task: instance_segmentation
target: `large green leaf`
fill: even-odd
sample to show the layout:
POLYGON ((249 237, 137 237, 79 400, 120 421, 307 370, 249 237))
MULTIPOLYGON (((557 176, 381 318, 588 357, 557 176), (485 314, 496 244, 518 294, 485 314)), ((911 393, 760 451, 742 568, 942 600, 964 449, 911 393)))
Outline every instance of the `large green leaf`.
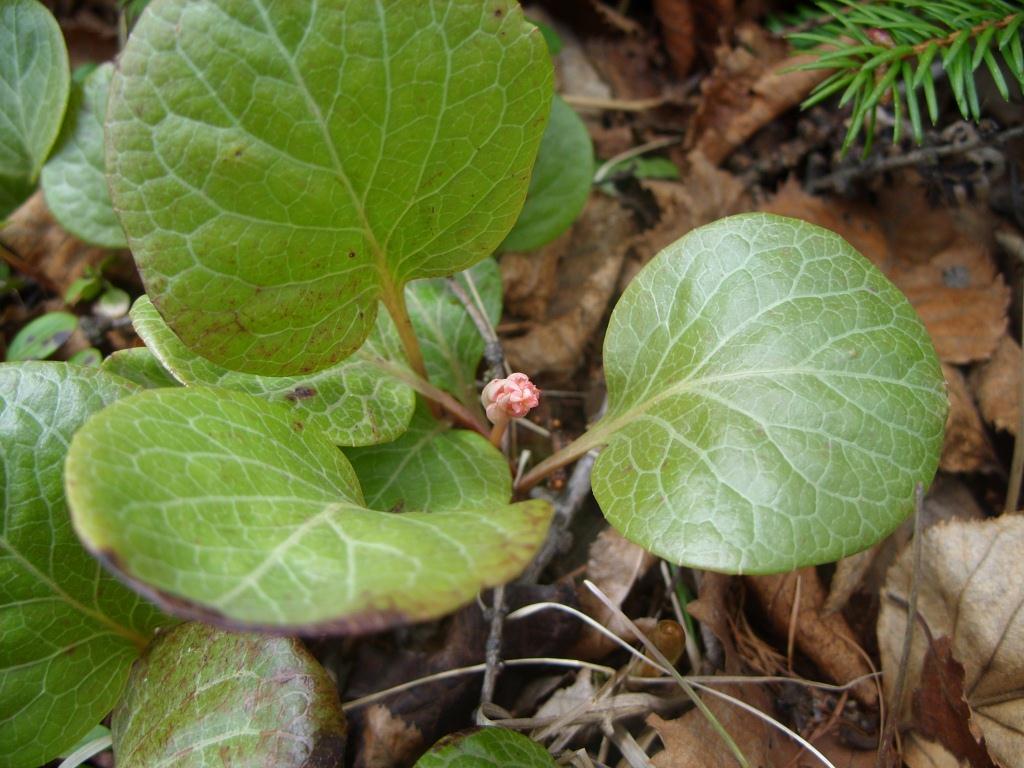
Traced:
POLYGON ((123 248, 126 244, 125 236, 113 209, 106 181, 104 159, 104 123, 109 84, 115 67, 107 63, 92 71, 81 86, 73 87, 67 117, 54 153, 43 168, 41 182, 47 204, 54 216, 64 229, 85 241, 109 248, 123 248))
POLYGON ((396 439, 407 427, 414 408, 414 391, 395 375, 395 361, 403 359, 393 325, 387 315, 378 315, 376 328, 361 348, 351 358, 331 368, 304 376, 290 377, 270 377, 231 371, 213 363, 189 350, 165 323, 149 299, 143 295, 134 305, 131 315, 136 331, 162 363, 178 380, 187 385, 212 385, 244 392, 290 406, 296 416, 324 431, 335 444, 348 446, 373 444, 396 439))
POLYGON ((0 366, 0 485, 5 491, 0 539, 0 765, 32 768, 64 753, 108 713, 122 690, 131 663, 162 619, 157 612, 112 578, 78 544, 67 512, 63 483, 64 456, 73 434, 89 415, 136 389, 131 384, 101 371, 57 363, 25 363, 0 366))
POLYGON ((551 511, 547 503, 532 501, 513 505, 484 503, 457 510, 384 513, 365 506, 356 476, 344 455, 317 429, 301 422, 285 407, 243 393, 205 388, 148 390, 101 412, 76 434, 68 458, 68 490, 76 529, 88 548, 171 611, 229 625, 325 632, 369 631, 398 623, 437 617, 472 599, 481 588, 509 580, 527 564, 545 535, 551 511))
MULTIPOLYGON (((406 287, 406 300, 413 326, 420 343, 428 375, 432 384, 450 392, 470 408, 479 408, 479 389, 476 383, 475 375, 485 349, 484 339, 460 300, 445 279, 434 278, 412 282, 406 287)), ((474 290, 482 305, 487 318, 493 326, 500 319, 502 304, 502 284, 497 262, 489 258, 455 277, 470 301, 474 300, 474 290)))
POLYGON ((442 739, 417 761, 414 768, 554 768, 556 763, 545 748, 522 734, 503 728, 490 727, 474 731, 461 733, 442 739))
POLYGON ((586 126, 573 109, 556 94, 553 98, 549 121, 544 134, 530 183, 527 198, 519 217, 500 248, 505 251, 527 251, 535 249, 556 238, 570 226, 582 210, 588 198, 594 174, 593 146, 586 126))
POLYGON ((35 0, 3 0, 0 4, 0 130, 0 219, 6 216, 30 194, 43 164, 60 130, 70 86, 68 57, 62 34, 53 16, 35 0))
POLYGON ((473 265, 492 252, 512 226, 523 201, 551 99, 550 64, 543 39, 512 0, 335 0, 268 3, 263 0, 162 0, 146 9, 122 54, 112 86, 107 128, 107 160, 112 196, 152 299, 186 345, 224 367, 267 375, 305 373, 331 366, 358 348, 372 328, 379 298, 394 311, 409 280, 450 274, 473 265))
POLYGON ((609 402, 607 416, 581 441, 580 448, 607 443, 592 472, 594 493, 608 520, 627 537, 672 562, 729 572, 773 572, 834 560, 870 545, 890 532, 911 510, 915 483, 930 483, 938 462, 947 405, 942 374, 928 335, 905 297, 874 267, 836 234, 801 221, 763 214, 749 214, 725 219, 694 231, 659 254, 630 284, 612 314, 603 350, 609 402))
POLYGON ((511 478, 506 458, 480 434, 464 430, 453 430, 433 417, 421 402, 407 431, 396 441, 382 445, 349 449, 346 453, 359 479, 368 507, 379 510, 428 509, 433 512, 500 507, 506 504, 511 494, 511 478))
POLYGON ((325 671, 296 639, 229 633, 198 623, 187 623, 159 636, 133 668, 124 697, 115 709, 112 725, 117 768, 154 768, 161 765, 179 768, 209 768, 225 766, 272 766, 276 768, 332 768, 343 765, 345 722, 335 686, 325 671))
POLYGON ((101 363, 102 369, 112 374, 120 376, 144 388, 176 387, 181 385, 162 365, 153 353, 145 347, 137 347, 115 351, 101 363))

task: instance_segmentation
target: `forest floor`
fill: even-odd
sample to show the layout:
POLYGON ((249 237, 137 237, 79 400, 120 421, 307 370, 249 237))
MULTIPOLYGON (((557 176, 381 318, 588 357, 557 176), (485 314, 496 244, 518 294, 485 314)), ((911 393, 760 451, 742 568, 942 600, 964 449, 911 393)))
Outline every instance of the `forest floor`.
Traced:
MULTIPOLYGON (((985 121, 965 123, 940 87, 940 128, 927 131, 922 147, 881 134, 869 156, 839 154, 850 114, 830 106, 798 108, 823 73, 793 70, 787 43, 767 30, 765 18, 792 8, 780 0, 694 2, 693 24, 674 26, 669 8, 690 3, 552 0, 526 6, 529 14, 555 30, 563 45, 556 58, 557 89, 587 122, 603 174, 614 160, 662 158, 658 164, 619 165, 604 177, 570 232, 536 252, 501 255, 505 310, 498 332, 512 369, 526 371, 547 393, 533 418, 551 437, 519 431, 520 445, 544 455, 581 433, 603 402, 601 344, 610 309, 631 277, 661 249, 695 227, 736 212, 769 211, 808 220, 839 232, 908 295, 931 335, 946 377, 951 405, 939 474, 914 518, 876 547, 837 563, 776 576, 732 577, 669 567, 609 529, 587 489, 587 465, 556 475, 543 490, 557 503, 559 537, 549 559, 506 590, 509 610, 544 601, 576 607, 630 641, 629 617, 697 685, 711 678, 733 701, 705 695, 706 706, 754 767, 793 768, 823 764, 783 729, 801 735, 838 767, 1024 765, 1024 625, 1021 618, 1024 527, 1008 494, 1011 458, 1021 419, 1020 288, 1024 262, 1024 103, 1003 101, 984 77, 979 85, 985 121), (926 630, 906 644, 909 600, 926 630), (617 607, 614 612, 585 589, 584 578, 596 584, 617 607), (736 699, 774 717, 782 726, 771 725, 736 704, 736 699)), ((441 736, 487 721, 526 732, 580 766, 731 766, 739 763, 678 681, 659 674, 568 613, 542 612, 504 623, 500 658, 545 657, 571 660, 567 666, 503 666, 492 700, 481 705, 481 671, 490 628, 486 596, 444 621, 362 638, 312 640, 309 646, 337 678, 350 720, 349 762, 364 768, 408 765, 441 736), (409 681, 420 682, 376 699, 363 697, 409 681), (454 671, 439 681, 419 678, 454 671)), ((37 193, 0 232, 9 269, 0 296, 0 344, 7 344, 29 320, 65 306, 67 289, 91 268, 134 298, 143 290, 128 255, 85 246, 57 228, 37 193)), ((116 55, 118 35, 112 2, 56 2, 74 65, 116 55)), ((79 328, 55 356, 62 360, 91 345, 105 353, 140 344, 124 314, 81 301, 79 328)))

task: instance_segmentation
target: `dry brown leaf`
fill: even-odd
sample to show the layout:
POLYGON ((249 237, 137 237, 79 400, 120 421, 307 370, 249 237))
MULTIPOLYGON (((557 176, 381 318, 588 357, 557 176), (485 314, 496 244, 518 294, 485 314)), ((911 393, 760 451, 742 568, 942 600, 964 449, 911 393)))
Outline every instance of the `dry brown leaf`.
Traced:
POLYGON ((825 602, 822 609, 825 614, 841 611, 852 596, 861 586, 867 573, 870 569, 875 557, 879 550, 881 544, 876 544, 868 549, 842 559, 836 564, 836 569, 830 584, 828 597, 825 602))
MULTIPOLYGON (((964 666, 964 693, 993 757, 1007 768, 1024 767, 1024 610, 1024 594, 1020 588, 1024 580, 1024 515, 1007 515, 988 521, 949 522, 923 532, 917 610, 933 637, 949 636, 953 657, 964 666)), ((891 699, 907 620, 906 610, 912 576, 913 554, 909 547, 889 572, 877 628, 886 695, 891 699)), ((920 686, 928 643, 919 623, 915 622, 904 698, 895 708, 904 723, 910 722, 912 694, 920 686)))
POLYGON ((741 664, 734 642, 730 616, 730 607, 736 603, 731 597, 731 588, 734 582, 733 577, 712 572, 701 572, 698 588, 698 598, 687 603, 686 610, 691 616, 708 628, 720 644, 723 658, 711 660, 716 666, 720 666, 729 674, 740 674, 741 664))
POLYGON ((687 157, 687 165, 682 174, 682 182, 651 180, 641 181, 641 186, 652 193, 660 212, 658 224, 652 229, 639 234, 631 243, 631 249, 637 256, 640 264, 645 264, 661 250, 693 229, 729 215, 749 210, 750 202, 746 187, 733 175, 714 166, 703 155, 695 154, 687 157))
POLYGON ((786 44, 773 38, 758 25, 750 23, 738 26, 736 30, 737 44, 734 48, 719 48, 715 68, 701 83, 702 99, 693 119, 690 146, 716 166, 762 127, 803 100, 815 85, 829 75, 825 70, 787 71, 808 59, 804 56, 790 57, 786 44))
POLYGON ((365 716, 365 724, 362 732, 363 738, 355 763, 358 768, 392 768, 396 766, 409 764, 430 745, 424 743, 423 736, 419 729, 394 715, 383 705, 374 705, 369 708, 365 716))
MULTIPOLYGON (((641 547, 626 539, 611 527, 601 532, 590 546, 587 567, 587 578, 595 584, 616 607, 621 607, 636 583, 657 561, 656 557, 641 547)), ((586 587, 580 586, 577 591, 577 597, 584 612, 619 636, 633 637, 632 631, 619 619, 586 587)), ((615 648, 613 641, 587 626, 581 632, 580 638, 574 651, 584 658, 601 658, 615 648)))
POLYGON ((127 251, 117 251, 91 246, 73 237, 57 224, 46 205, 41 190, 37 192, 10 216, 0 234, 0 251, 3 259, 24 274, 30 276, 49 290, 62 296, 74 281, 82 275, 87 267, 95 267, 113 255, 114 259, 104 270, 119 285, 129 288, 141 289, 141 284, 127 251))
POLYGON ((969 377, 969 382, 979 405, 981 415, 996 428, 1016 435, 1018 431, 1019 415, 1019 392, 1023 361, 1021 346, 1009 335, 1004 334, 991 359, 974 370, 969 377))
POLYGON ((959 758, 966 759, 972 768, 995 768, 984 744, 984 738, 975 722, 964 694, 964 668, 952 655, 950 638, 942 637, 930 643, 923 662, 920 684, 911 697, 915 731, 927 740, 939 742, 959 758))
POLYGON ((503 288, 503 298, 505 311, 512 315, 534 321, 541 321, 546 317, 547 309, 557 283, 557 265, 571 243, 572 233, 570 229, 558 238, 537 250, 530 252, 506 252, 499 257, 503 288))
POLYGON ((902 757, 904 763, 910 768, 969 768, 968 762, 959 760, 940 744, 923 739, 912 733, 904 740, 902 757))
MULTIPOLYGON (((854 679, 872 673, 852 631, 841 614, 823 612, 826 594, 815 569, 809 566, 786 574, 748 577, 747 582, 763 607, 777 632, 784 637, 789 633, 791 621, 795 621, 795 642, 798 648, 818 666, 822 672, 837 683, 844 684, 854 679), (794 605, 799 591, 799 602, 794 619, 794 605)), ((863 680, 851 689, 852 694, 865 704, 872 705, 877 703, 876 687, 869 680, 863 680)))
POLYGON ((680 77, 687 75, 692 67, 696 53, 696 33, 694 11, 690 0, 654 0, 653 10, 661 26, 664 43, 676 75, 680 77))
POLYGON ((907 228, 905 219, 898 219, 900 212, 832 198, 819 198, 806 193, 791 179, 782 186, 776 196, 760 208, 764 211, 799 218, 835 231, 884 272, 907 296, 927 328, 940 358, 946 362, 961 364, 989 358, 1005 334, 1009 291, 988 248, 951 228, 949 212, 937 208, 925 221, 938 217, 946 220, 933 228, 938 234, 933 237, 923 237, 914 249, 906 246, 906 230, 918 231, 919 227, 907 228), (925 254, 922 244, 935 249, 925 254))
POLYGON ((586 348, 604 316, 616 288, 625 253, 625 244, 636 232, 632 216, 613 199, 600 195, 593 195, 572 229, 569 245, 558 266, 556 278, 557 282, 544 318, 522 336, 502 339, 506 357, 515 370, 529 370, 532 376, 546 376, 551 380, 567 380, 583 361, 586 348))
POLYGON ((588 58, 603 80, 609 84, 615 97, 624 100, 638 100, 661 96, 667 89, 661 65, 663 58, 657 40, 646 34, 627 37, 591 37, 585 40, 584 45, 588 58))
POLYGON ((940 469, 949 472, 991 471, 996 465, 996 457, 962 373, 953 366, 943 364, 942 368, 945 377, 950 406, 946 424, 943 449, 940 461, 940 469))
MULTIPOLYGON (((681 766, 699 766, 703 768, 735 768, 739 764, 727 745, 701 711, 694 708, 676 720, 665 720, 654 713, 647 718, 647 723, 657 731, 665 749, 650 760, 655 768, 677 768, 681 766)), ((766 768, 777 765, 773 759, 774 752, 785 737, 748 712, 711 694, 702 694, 703 701, 754 768, 766 768)), ((744 701, 764 711, 769 711, 770 701, 764 690, 756 686, 723 686, 715 686, 717 690, 744 701)))

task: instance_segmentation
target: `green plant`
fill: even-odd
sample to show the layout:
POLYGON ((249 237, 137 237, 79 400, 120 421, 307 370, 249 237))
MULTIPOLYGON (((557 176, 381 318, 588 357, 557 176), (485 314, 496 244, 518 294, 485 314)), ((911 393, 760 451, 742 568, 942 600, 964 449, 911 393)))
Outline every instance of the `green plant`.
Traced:
POLYGON ((877 108, 884 103, 892 106, 894 142, 899 140, 906 116, 916 142, 923 141, 921 95, 932 125, 939 119, 934 70, 937 66, 947 77, 963 119, 981 119, 981 108, 975 79, 983 63, 1003 99, 1011 99, 1007 76, 1017 81, 1017 87, 1024 92, 1024 49, 1021 38, 1024 13, 1019 4, 1002 0, 884 0, 877 2, 815 0, 816 9, 808 8, 803 15, 802 30, 788 35, 798 48, 817 50, 816 59, 800 68, 834 70, 804 103, 805 108, 838 94, 840 106, 852 104, 852 119, 842 149, 847 151, 861 133, 865 132, 865 153, 869 151, 875 134, 877 108))
POLYGON ((0 710, 0 765, 32 766, 74 745, 113 707, 113 746, 123 764, 202 764, 209 737, 246 756, 267 736, 259 723, 286 716, 298 734, 266 752, 280 766, 335 759, 341 726, 323 697, 284 715, 263 709, 265 682, 283 669, 323 684, 322 672, 290 642, 189 624, 167 631, 180 616, 227 628, 297 634, 368 631, 441 616, 521 572, 544 541, 552 510, 545 500, 518 500, 548 472, 604 445, 593 473, 594 494, 611 522, 627 535, 672 562, 733 572, 767 572, 832 560, 873 544, 910 511, 915 483, 928 483, 936 469, 946 407, 942 373, 925 331, 906 298, 837 235, 801 222, 764 215, 734 216, 693 232, 652 259, 616 305, 604 344, 609 414, 572 444, 534 467, 514 490, 507 459, 489 442, 476 377, 485 346, 477 327, 500 316, 501 286, 491 255, 517 226, 541 240, 569 222, 542 224, 544 204, 520 220, 552 101, 550 64, 544 40, 511 0, 441 0, 417 4, 358 1, 264 5, 256 0, 155 0, 141 17, 113 74, 104 132, 111 199, 148 289, 131 314, 148 348, 115 354, 98 369, 38 362, 0 367, 0 463, 9 492, 0 542, 0 596, 6 641, 0 656, 0 710), (160 734, 151 727, 164 721, 169 688, 181 705, 160 734))

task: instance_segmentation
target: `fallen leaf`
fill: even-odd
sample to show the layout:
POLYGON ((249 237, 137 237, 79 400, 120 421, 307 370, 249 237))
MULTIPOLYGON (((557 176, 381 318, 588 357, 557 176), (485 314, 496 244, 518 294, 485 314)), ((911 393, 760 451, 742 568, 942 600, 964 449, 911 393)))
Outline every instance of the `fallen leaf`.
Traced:
POLYGON ((971 372, 969 383, 978 402, 981 414, 985 420, 1000 430, 1016 435, 1018 431, 1020 378, 1023 364, 1021 347, 1010 335, 1003 335, 991 359, 971 372))
POLYGON ((945 431, 944 445, 940 461, 940 469, 949 472, 963 472, 990 471, 997 466, 994 450, 989 440, 962 373, 951 365, 943 364, 942 367, 946 382, 950 405, 945 431))
MULTIPOLYGON (((643 548, 626 539, 613 528, 605 528, 590 545, 587 566, 587 578, 595 584, 616 607, 621 607, 637 582, 657 561, 656 557, 643 548)), ((633 632, 623 622, 588 589, 581 585, 577 590, 577 597, 583 611, 620 637, 633 637, 633 632)), ((590 627, 584 627, 574 650, 581 658, 602 658, 616 647, 610 639, 590 627)))
POLYGON ((559 262, 572 240, 571 229, 551 242, 532 252, 506 252, 501 255, 500 260, 504 307, 508 314, 536 322, 545 319, 548 305, 557 285, 557 271, 559 262))
POLYGON ((904 741, 902 759, 908 768, 969 768, 968 762, 959 760, 943 746, 936 742, 931 742, 919 737, 911 732, 904 741))
POLYGON ((868 549, 837 561, 835 572, 830 584, 828 597, 825 602, 822 609, 825 614, 841 611, 852 596, 861 586, 866 575, 881 545, 877 544, 868 549))
POLYGON ((141 290, 141 284, 128 251, 115 251, 89 245, 75 238, 58 225, 46 205, 41 190, 37 192, 8 217, 0 233, 0 248, 4 253, 3 258, 23 274, 31 277, 49 290, 62 296, 76 279, 81 278, 87 267, 97 267, 104 262, 104 275, 119 285, 141 290))
MULTIPOLYGON (((692 709, 675 720, 665 720, 653 713, 646 722, 656 730, 665 748, 650 761, 655 768, 676 768, 680 766, 699 766, 703 768, 733 768, 739 764, 726 742, 699 709, 692 709)), ((775 762, 772 755, 786 737, 768 726, 765 722, 737 706, 711 694, 701 694, 703 701, 752 766, 762 768, 782 765, 775 762)), ((740 686, 720 685, 716 689, 765 711, 770 710, 770 700, 764 689, 754 686, 740 686)))
POLYGON ((701 101, 693 118, 688 145, 716 165, 720 163, 762 127, 779 115, 800 103, 816 85, 827 77, 829 72, 825 70, 798 70, 793 69, 811 58, 806 55, 791 56, 785 43, 773 37, 757 24, 745 23, 736 28, 737 45, 733 48, 719 47, 714 69, 701 83, 701 101))
POLYGON ((588 58, 605 82, 609 83, 615 97, 622 100, 640 100, 660 96, 668 91, 662 65, 663 55, 655 38, 645 33, 623 37, 595 36, 585 40, 584 45, 588 58))
POLYGON ((915 731, 928 740, 940 742, 953 754, 968 761, 972 768, 995 768, 984 744, 984 739, 974 721, 968 704, 964 697, 964 667, 952 657, 950 638, 942 637, 930 643, 923 662, 919 687, 913 692, 912 705, 915 731))
MULTIPOLYGON (((1007 768, 1021 768, 1024 764, 1021 736, 1024 726, 1024 600, 1020 587, 1024 578, 1024 515, 1007 515, 987 521, 954 521, 933 527, 923 533, 917 611, 932 637, 949 636, 953 657, 964 666, 964 694, 993 758, 1007 768)), ((912 548, 907 548, 890 571, 883 596, 877 631, 886 694, 902 723, 910 723, 913 692, 921 687, 928 642, 919 622, 915 622, 903 701, 891 702, 904 637, 913 563, 912 548)))
POLYGON ((918 225, 908 228, 905 219, 898 218, 900 211, 832 198, 817 197, 806 194, 792 178, 781 186, 776 196, 760 208, 764 211, 806 220, 836 231, 879 268, 905 293, 926 326, 942 361, 961 364, 989 358, 1005 335, 1010 292, 988 247, 949 226, 950 212, 935 208, 925 222, 938 217, 948 220, 933 227, 938 236, 924 238, 912 248, 906 246, 907 230, 919 231, 918 225), (922 242, 935 249, 925 253, 922 242))
POLYGON ((677 77, 684 77, 689 73, 696 55, 696 34, 694 11, 690 0, 654 0, 653 10, 660 23, 665 46, 677 77))
POLYGON ((735 582, 734 577, 713 572, 699 572, 698 598, 687 603, 685 607, 688 614, 707 627, 721 645, 721 658, 709 658, 715 668, 722 668, 727 674, 740 674, 742 666, 733 638, 732 623, 730 608, 738 603, 732 598, 731 589, 735 582))
POLYGON ((419 729, 391 713, 385 706, 373 705, 367 710, 361 731, 361 746, 356 763, 364 768, 392 768, 397 765, 409 765, 425 750, 428 745, 419 729))
MULTIPOLYGON (((763 607, 776 631, 783 636, 788 636, 791 622, 795 621, 795 645, 820 668, 822 672, 837 683, 844 684, 854 679, 872 673, 852 631, 840 613, 824 613, 825 591, 814 567, 807 567, 786 574, 748 577, 747 582, 763 607), (793 614, 799 588, 799 599, 795 619, 793 614)), ((877 690, 870 680, 863 680, 850 689, 853 695, 868 706, 877 703, 877 690)))
POLYGON ((531 371, 531 376, 547 376, 549 380, 567 380, 582 363, 587 345, 597 330, 614 293, 624 258, 624 243, 636 232, 632 216, 614 200, 603 195, 593 195, 571 230, 570 244, 559 262, 556 277, 557 285, 552 292, 546 315, 522 336, 502 338, 506 358, 514 369, 531 371))

